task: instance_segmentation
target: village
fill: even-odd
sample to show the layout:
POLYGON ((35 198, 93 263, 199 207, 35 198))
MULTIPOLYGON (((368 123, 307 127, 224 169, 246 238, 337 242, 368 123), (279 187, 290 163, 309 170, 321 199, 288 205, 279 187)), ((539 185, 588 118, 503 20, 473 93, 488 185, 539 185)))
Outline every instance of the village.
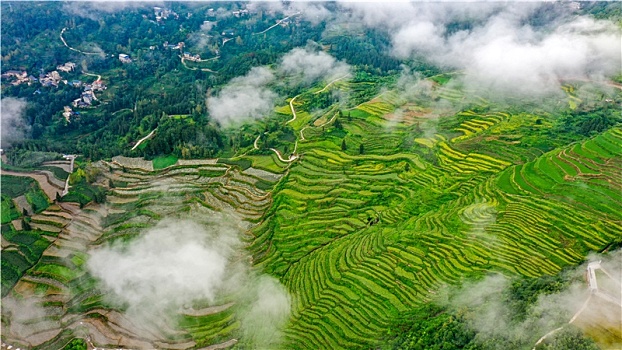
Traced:
MULTIPOLYGON (((68 62, 57 66, 56 70, 45 73, 41 73, 38 78, 28 74, 27 71, 10 70, 3 73, 0 77, 9 81, 11 85, 16 86, 22 84, 32 85, 38 82, 43 87, 57 87, 62 83, 77 88, 83 88, 80 98, 73 100, 70 106, 64 106, 63 116, 69 123, 71 118, 79 114, 78 112, 74 112, 72 108, 87 108, 92 106, 94 102, 98 100, 94 92, 101 92, 107 89, 107 87, 98 75, 96 80, 91 83, 86 83, 80 80, 72 79, 74 80, 64 79, 59 72, 70 73, 75 71, 76 65, 74 62, 68 62)), ((33 94, 40 94, 42 90, 38 89, 33 94)), ((87 73, 81 72, 86 75, 92 75, 87 73)))

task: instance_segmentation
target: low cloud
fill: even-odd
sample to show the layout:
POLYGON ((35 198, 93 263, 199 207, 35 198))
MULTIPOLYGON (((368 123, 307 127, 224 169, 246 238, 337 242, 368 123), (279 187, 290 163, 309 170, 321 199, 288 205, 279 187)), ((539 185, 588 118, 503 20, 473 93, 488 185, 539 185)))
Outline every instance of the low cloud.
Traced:
MULTIPOLYGON (((620 338, 622 307, 620 303, 622 296, 620 281, 622 274, 622 250, 606 255, 595 254, 588 257, 588 262, 568 272, 570 283, 560 292, 540 295, 536 302, 528 309, 524 320, 518 321, 514 318, 510 300, 506 297, 512 281, 501 275, 490 276, 481 281, 467 284, 453 293, 447 304, 451 310, 469 310, 465 313, 469 327, 477 332, 476 339, 480 342, 484 343, 492 339, 496 341, 505 341, 521 348, 531 348, 539 338, 556 329, 562 327, 558 332, 565 328, 569 328, 569 321, 573 325, 585 330, 601 329, 616 332, 620 338), (596 270, 598 289, 595 293, 591 292, 585 279, 588 263, 601 261, 602 270, 596 270)), ((546 340, 552 340, 557 332, 553 332, 546 340)), ((593 334, 588 335, 598 337, 593 334)))
POLYGON ((85 2, 79 1, 65 2, 63 5, 63 10, 68 13, 82 17, 91 19, 96 21, 100 19, 97 13, 113 13, 130 9, 149 8, 155 6, 163 6, 164 2, 162 1, 116 1, 96 0, 85 2))
POLYGON ((328 81, 336 79, 350 73, 350 66, 346 63, 337 60, 330 55, 322 51, 316 52, 301 48, 295 48, 286 54, 282 59, 278 69, 281 74, 292 78, 297 82, 308 84, 322 80, 328 81))
MULTIPOLYGON (((508 7, 502 11, 492 15, 470 30, 463 30, 447 34, 445 24, 425 19, 401 27, 392 37, 394 54, 398 57, 406 59, 415 56, 423 57, 444 68, 461 70, 464 74, 462 81, 466 88, 493 95, 497 94, 504 95, 537 96, 558 93, 561 79, 585 79, 594 80, 620 72, 620 29, 610 22, 600 21, 585 17, 580 17, 552 29, 540 30, 524 23, 528 10, 518 11, 516 7, 508 7)), ((531 4, 527 9, 533 9, 531 4)))
POLYGON ((151 229, 126 246, 120 245, 111 245, 92 252, 88 264, 89 271, 105 285, 115 296, 115 300, 129 306, 130 312, 147 309, 160 308, 162 312, 170 308, 177 309, 194 300, 203 299, 213 302, 218 291, 224 282, 229 261, 234 250, 237 240, 236 235, 232 228, 220 226, 217 230, 209 230, 192 221, 178 221, 168 220, 151 229))
POLYGON ((259 349, 262 344, 277 344, 280 340, 280 331, 289 317, 290 307, 288 294, 282 285, 272 277, 257 274, 239 259, 244 250, 240 240, 241 229, 234 224, 238 221, 224 215, 212 217, 208 222, 166 219, 128 243, 112 244, 91 251, 87 266, 89 273, 99 280, 101 288, 106 294, 110 303, 125 310, 125 316, 135 324, 146 330, 156 331, 163 325, 175 326, 176 315, 198 304, 218 305, 223 299, 234 300, 244 336, 243 341, 259 349))
POLYGON ((2 148, 9 148, 13 143, 21 141, 28 137, 30 130, 30 125, 28 125, 24 117, 24 114, 27 103, 24 99, 9 97, 0 99, 0 118, 1 122, 0 139, 2 148))
POLYGON ((282 339, 282 331, 289 317, 290 311, 290 303, 287 292, 283 286, 276 279, 266 276, 261 276, 251 284, 245 296, 251 301, 244 309, 246 310, 243 316, 242 323, 242 330, 245 341, 252 344, 259 349, 271 349, 278 348, 282 339))
POLYGON ((212 118, 226 126, 243 121, 261 118, 272 112, 277 95, 266 86, 274 81, 275 77, 271 70, 265 67, 255 67, 244 76, 234 78, 219 92, 217 96, 208 96, 207 102, 208 109, 212 118))

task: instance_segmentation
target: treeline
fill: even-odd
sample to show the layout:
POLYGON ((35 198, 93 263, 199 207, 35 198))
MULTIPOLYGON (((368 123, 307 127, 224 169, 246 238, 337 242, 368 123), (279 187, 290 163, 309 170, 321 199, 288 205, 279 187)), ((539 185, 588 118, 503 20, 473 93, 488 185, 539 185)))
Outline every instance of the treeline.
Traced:
MULTIPOLYGON (((475 318, 491 317, 467 305, 459 306, 448 306, 432 303, 422 305, 400 316, 387 330, 385 337, 373 349, 428 350, 452 350, 465 349, 472 350, 531 349, 540 336, 550 330, 538 329, 531 333, 516 335, 519 324, 524 323, 531 317, 537 317, 532 310, 541 296, 560 292, 568 288, 574 279, 565 270, 556 275, 535 278, 521 277, 514 278, 498 297, 505 310, 495 310, 509 320, 509 324, 504 324, 504 320, 489 320, 498 323, 481 335, 472 325, 475 318)), ((573 326, 567 326, 538 347, 538 349, 573 350, 598 350, 599 348, 593 340, 584 336, 579 329, 573 326)))

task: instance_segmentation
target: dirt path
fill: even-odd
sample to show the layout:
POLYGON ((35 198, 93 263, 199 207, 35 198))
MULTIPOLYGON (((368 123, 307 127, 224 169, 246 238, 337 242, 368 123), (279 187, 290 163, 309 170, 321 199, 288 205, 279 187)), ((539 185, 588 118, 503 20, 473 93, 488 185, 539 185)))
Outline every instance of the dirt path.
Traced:
POLYGON ((289 105, 290 103, 290 108, 292 112, 293 116, 294 117, 290 120, 285 123, 288 124, 296 120, 297 116, 294 108, 293 103, 296 98, 300 96, 300 94, 291 99, 289 105))
POLYGON ((318 94, 326 90, 327 89, 334 83, 351 75, 349 73, 345 75, 336 79, 335 79, 327 84, 324 88, 314 93, 314 94, 318 94))
POLYGON ((102 80, 101 79, 101 75, 89 73, 82 71, 82 74, 90 76, 95 76, 97 77, 96 81, 102 80))
POLYGON ((198 70, 206 72, 214 73, 215 74, 219 72, 206 68, 199 68, 193 67, 195 68, 188 67, 185 61, 185 58, 181 56, 177 56, 180 57, 182 65, 186 68, 186 69, 195 71, 198 70))
POLYGON ((67 28, 63 28, 60 34, 60 38, 64 45, 71 50, 87 55, 95 55, 106 54, 102 51, 101 53, 85 52, 74 48, 68 45, 63 37, 63 33, 67 30, 67 28))
POLYGON ((150 132, 147 136, 144 137, 139 140, 138 141, 131 149, 132 150, 136 149, 141 143, 153 136, 154 132, 155 133, 157 129, 156 127, 154 130, 150 132))
POLYGON ((278 150, 274 148, 271 148, 269 149, 276 153, 277 157, 283 162, 290 163, 288 162, 292 162, 298 158, 298 156, 294 154, 293 154, 287 159, 283 158, 279 151, 278 150))
POLYGON ((286 20, 294 16, 301 14, 301 12, 297 12, 297 13, 291 15, 283 18, 284 19, 277 20, 276 24, 273 25, 263 31, 255 33, 252 34, 254 35, 263 34, 279 25, 286 20))

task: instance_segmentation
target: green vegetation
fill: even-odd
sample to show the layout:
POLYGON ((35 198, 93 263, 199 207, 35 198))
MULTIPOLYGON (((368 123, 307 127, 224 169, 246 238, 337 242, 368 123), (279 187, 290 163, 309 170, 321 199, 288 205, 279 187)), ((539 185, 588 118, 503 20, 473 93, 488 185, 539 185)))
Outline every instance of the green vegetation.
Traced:
MULTIPOLYGON (((289 348, 354 348, 371 346, 369 341, 388 327, 394 317, 427 301, 429 292, 489 270, 530 277, 556 274, 565 266, 576 264, 590 251, 604 249, 611 241, 620 241, 620 200, 614 195, 622 185, 613 165, 622 155, 613 145, 622 142, 622 129, 615 127, 582 142, 568 144, 568 135, 549 132, 558 122, 547 117, 494 111, 485 112, 465 111, 443 121, 437 134, 423 142, 407 142, 412 137, 424 139, 416 125, 398 124, 388 132, 381 117, 391 110, 392 96, 388 94, 381 101, 363 104, 351 112, 352 118, 340 121, 347 135, 334 137, 330 128, 323 133, 306 133, 308 140, 297 145, 303 158, 293 166, 274 192, 274 205, 266 219, 254 232, 256 238, 251 248, 258 267, 280 277, 292 294, 295 315, 286 332, 289 348), (364 144, 364 154, 344 146, 364 144), (512 143, 499 141, 502 135, 513 134, 512 143), (548 135, 546 139, 532 137, 540 133, 548 135), (462 137, 454 132, 461 127, 462 137), (364 310, 353 305, 368 305, 364 310)), ((441 318, 421 325, 423 331, 447 320, 441 318)), ((469 338, 465 337, 453 346, 467 346, 469 338)), ((443 332, 430 342, 445 342, 443 332)), ((448 326, 452 333, 461 331, 448 326)))
MULTIPOLYGON (((253 266, 253 272, 274 276, 290 294, 291 312, 280 346, 286 349, 514 349, 533 344, 534 332, 524 339, 482 338, 472 324, 474 310, 436 305, 435 297, 446 289, 493 273, 511 278, 510 287, 501 294, 513 326, 528 319, 539 296, 559 291, 570 285, 562 271, 583 261, 588 254, 622 246, 622 146, 621 92, 617 84, 606 81, 607 89, 594 89, 588 81, 564 81, 559 93, 524 101, 513 95, 501 100, 477 95, 466 71, 447 72, 418 53, 400 60, 393 47, 395 30, 370 29, 351 19, 333 26, 307 18, 306 13, 294 14, 266 33, 285 14, 258 6, 250 16, 231 13, 247 5, 237 2, 210 4, 165 3, 176 15, 156 18, 154 6, 129 6, 120 11, 97 10, 85 17, 82 8, 59 2, 2 2, 2 70, 26 70, 35 77, 71 60, 77 67, 61 78, 92 83, 99 74, 106 85, 91 107, 75 108, 68 122, 62 111, 85 91, 70 84, 48 87, 2 78, 2 96, 27 99, 23 118, 32 133, 7 148, 3 171, 36 172, 60 189, 68 177, 70 192, 51 203, 33 178, 1 175, 2 295, 21 300, 33 297, 46 312, 45 320, 25 320, 42 340, 39 349, 86 349, 85 327, 76 327, 76 319, 111 335, 109 346, 128 337, 160 347, 183 348, 194 342, 199 349, 238 339, 237 348, 253 347, 244 330, 244 310, 226 295, 193 310, 186 304, 172 326, 154 321, 147 338, 121 315, 129 306, 116 304, 88 269, 89 253, 100 247, 126 245, 165 218, 205 218, 230 213, 241 221, 243 248, 231 256, 253 266), (211 115, 205 96, 218 96, 232 79, 243 76, 254 67, 267 67, 278 73, 285 53, 303 47, 350 64, 348 77, 333 82, 277 77, 257 87, 275 93, 274 109, 230 126, 211 115), (72 174, 58 167, 62 152, 81 155, 72 174), (214 60, 181 63, 184 51, 214 60), (115 57, 120 53, 129 54, 134 62, 123 64, 115 57), (60 32, 76 50, 69 50, 59 39, 60 32), (96 47, 106 54, 82 54, 96 47)), ((570 326, 538 349, 594 349, 596 345, 570 326)), ((521 20, 527 25, 553 32, 551 13, 557 13, 558 3, 543 5, 521 20)), ((466 17, 433 28, 452 42, 454 33, 473 33, 479 19, 466 17)), ((583 3, 573 13, 620 20, 617 4, 583 3)), ((2 313, 2 328, 11 330, 12 315, 2 313)), ((328 13, 339 13, 340 3, 325 3, 328 13)))
POLYGON ((86 341, 83 339, 79 339, 77 338, 72 340, 62 349, 65 350, 84 350, 88 349, 86 341))
POLYGON ((41 234, 53 235, 52 233, 40 231, 2 231, 3 238, 14 245, 10 248, 4 249, 1 256, 2 297, 6 296, 24 273, 38 262, 44 250, 52 243, 41 234))
POLYGON ((153 161, 153 168, 156 170, 163 169, 170 166, 175 164, 177 162, 178 158, 172 155, 168 155, 170 156, 156 157, 153 161))
MULTIPOLYGON (((457 349, 490 350, 516 348, 531 348, 541 335, 542 329, 536 329, 530 334, 522 334, 517 340, 498 331, 495 335, 477 336, 477 332, 473 327, 473 320, 479 317, 490 317, 472 305, 455 306, 449 301, 443 306, 436 303, 428 303, 410 310, 399 317, 389 326, 384 339, 374 348, 385 349, 457 349)), ((569 275, 564 271, 556 275, 533 278, 518 277, 513 279, 498 297, 504 303, 496 307, 507 307, 512 324, 505 325, 501 319, 495 320, 498 328, 518 329, 536 303, 539 296, 560 292, 570 284, 569 275)), ((577 327, 568 326, 548 341, 538 346, 537 349, 591 350, 600 349, 593 340, 585 337, 577 327)), ((456 292, 449 299, 460 298, 460 292, 456 292)), ((501 313, 505 310, 497 310, 501 313)))
POLYGON ((1 224, 5 224, 21 216, 14 203, 10 197, 2 195, 1 208, 1 224))
POLYGON ((31 178, 27 177, 23 177, 4 175, 0 179, 1 183, 1 187, 2 195, 7 196, 11 198, 15 198, 19 196, 23 195, 30 190, 34 188, 39 188, 35 180, 31 178))

